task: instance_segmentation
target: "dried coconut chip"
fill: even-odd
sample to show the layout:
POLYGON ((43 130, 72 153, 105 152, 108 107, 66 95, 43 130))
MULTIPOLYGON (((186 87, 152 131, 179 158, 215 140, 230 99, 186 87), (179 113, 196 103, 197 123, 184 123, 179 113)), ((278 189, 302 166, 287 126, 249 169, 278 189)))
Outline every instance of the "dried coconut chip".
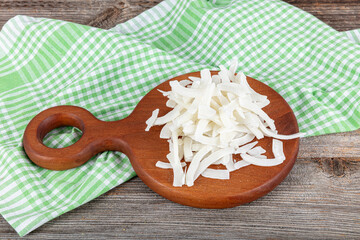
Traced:
POLYGON ((173 186, 181 186, 185 184, 190 187, 200 175, 217 179, 228 179, 231 172, 251 164, 261 166, 274 166, 282 163, 285 159, 282 142, 276 139, 291 139, 305 136, 301 133, 289 135, 282 135, 277 133, 275 123, 262 109, 270 103, 266 96, 259 94, 250 87, 243 73, 234 74, 239 64, 235 61, 230 66, 229 70, 222 66, 218 75, 212 75, 208 69, 200 72, 201 77, 190 77, 184 81, 170 81, 171 91, 166 92, 159 90, 168 99, 166 106, 174 108, 163 117, 158 117, 158 108, 153 112, 151 117, 146 122, 146 132, 154 125, 164 125, 160 133, 160 138, 169 139, 169 146, 170 152, 167 156, 169 163, 157 162, 156 166, 163 168, 171 167, 174 174, 173 186), (272 149, 275 158, 269 159, 264 155, 265 149, 256 146, 258 142, 252 140, 266 137, 273 137, 272 149), (208 167, 214 164, 223 164, 227 170, 215 170, 208 167), (243 160, 234 162, 232 154, 240 154, 243 160), (180 160, 190 163, 188 168, 183 169, 185 163, 180 160))
POLYGON ((203 177, 215 179, 221 179, 225 180, 230 179, 230 177, 229 170, 215 169, 208 168, 201 174, 203 177))

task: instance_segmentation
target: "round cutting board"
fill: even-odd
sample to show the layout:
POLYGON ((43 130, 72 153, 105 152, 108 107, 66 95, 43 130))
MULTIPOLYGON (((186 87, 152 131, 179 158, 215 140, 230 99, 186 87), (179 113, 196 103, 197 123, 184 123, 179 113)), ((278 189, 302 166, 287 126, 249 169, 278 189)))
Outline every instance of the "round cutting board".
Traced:
MULTIPOLYGON (((159 116, 163 116, 172 109, 165 106, 167 99, 157 90, 170 91, 169 81, 186 79, 190 76, 200 77, 200 72, 195 72, 173 78, 161 84, 147 94, 138 104, 134 110, 127 118, 117 121, 105 122, 98 119, 85 109, 73 106, 59 106, 45 110, 32 119, 25 131, 23 141, 25 151, 31 160, 36 164, 42 167, 55 170, 64 170, 82 165, 99 152, 111 150, 123 152, 128 156, 134 169, 143 182, 158 194, 172 201, 185 205, 201 208, 228 208, 253 201, 270 192, 287 176, 295 162, 299 146, 299 139, 295 139, 283 141, 286 160, 281 164, 273 167, 247 166, 230 173, 230 180, 220 180, 205 178, 201 176, 196 180, 194 186, 173 187, 173 173, 171 169, 163 169, 155 167, 157 160, 167 162, 166 156, 169 152, 168 141, 159 137, 162 126, 154 126, 146 133, 146 121, 152 114, 153 110, 160 108, 159 116), (49 148, 42 143, 44 136, 54 128, 71 125, 79 128, 83 133, 82 137, 73 145, 58 149, 49 148)), ((263 109, 274 121, 279 134, 293 134, 299 131, 296 119, 291 109, 285 100, 276 92, 266 85, 252 78, 248 78, 248 82, 253 89, 263 95, 269 96, 270 104, 263 109)), ((264 148, 268 157, 272 158, 272 138, 266 137, 257 143, 264 148)), ((240 159, 235 154, 234 159, 240 159)))
MULTIPOLYGON (((172 201, 185 205, 202 208, 228 208, 253 201, 265 195, 275 188, 288 174, 292 168, 296 159, 299 147, 299 139, 287 140, 283 141, 286 160, 280 165, 269 167, 263 167, 251 165, 237 170, 230 173, 230 180, 219 180, 206 178, 201 176, 197 179, 192 187, 172 187, 173 174, 171 169, 162 169, 155 167, 156 162, 160 160, 168 162, 166 156, 169 152, 168 141, 159 138, 160 132, 163 126, 154 126, 147 132, 140 132, 138 137, 133 140, 139 149, 131 161, 134 169, 143 182, 160 195, 172 201), (141 138, 141 142, 137 141, 141 138)), ((254 79, 248 77, 248 82, 253 89, 263 95, 269 96, 270 104, 263 109, 275 122, 279 134, 291 134, 299 132, 297 121, 292 110, 285 100, 275 91, 266 85, 254 79)), ((146 126, 145 122, 151 115, 152 111, 158 108, 160 109, 159 116, 166 114, 170 109, 165 106, 167 99, 158 91, 152 91, 145 96, 134 111, 141 111, 144 116, 136 120, 143 130, 146 126)), ((267 158, 272 157, 272 138, 266 137, 260 140, 258 146, 262 146, 266 151, 267 158)), ((183 75, 169 80, 181 80, 186 79, 190 76, 200 77, 200 73, 196 72, 183 75)), ((155 88, 166 91, 170 90, 168 81, 155 88)), ((240 159, 240 157, 235 155, 234 159, 240 159)))

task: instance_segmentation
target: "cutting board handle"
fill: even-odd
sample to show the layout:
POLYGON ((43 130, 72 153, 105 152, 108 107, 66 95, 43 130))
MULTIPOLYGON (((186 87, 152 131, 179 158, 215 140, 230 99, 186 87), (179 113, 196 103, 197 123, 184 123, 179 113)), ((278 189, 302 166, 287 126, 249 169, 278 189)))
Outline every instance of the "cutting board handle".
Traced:
POLYGON ((105 122, 98 119, 88 111, 80 107, 72 106, 58 106, 47 109, 41 112, 32 119, 25 130, 23 140, 23 144, 25 151, 30 159, 36 164, 41 167, 53 170, 64 170, 80 166, 86 162, 96 154, 107 150, 118 151, 129 154, 130 148, 126 142, 122 140, 122 136, 124 136, 124 132, 128 127, 123 124, 127 122, 125 119, 111 122, 105 122), (83 135, 77 142, 70 146, 63 148, 51 148, 44 145, 43 142, 44 137, 52 130, 62 126, 72 126, 76 127, 82 131, 83 135))

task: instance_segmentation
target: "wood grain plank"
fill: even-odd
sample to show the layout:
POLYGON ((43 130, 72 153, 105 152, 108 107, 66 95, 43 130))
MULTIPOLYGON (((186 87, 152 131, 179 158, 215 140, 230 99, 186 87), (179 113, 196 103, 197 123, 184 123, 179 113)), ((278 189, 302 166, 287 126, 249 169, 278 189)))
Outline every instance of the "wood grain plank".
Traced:
POLYGON ((311 137, 301 139, 300 143, 299 158, 349 158, 355 160, 360 161, 360 130, 349 132, 325 135, 321 136, 311 137))
POLYGON ((1 27, 9 18, 20 14, 23 15, 27 15, 37 17, 44 17, 64 20, 78 23, 85 24, 106 8, 110 6, 116 6, 118 1, 114 0, 104 0, 100 1, 92 0, 71 0, 55 1, 57 0, 49 1, 45 0, 25 1, 18 0, 14 1, 6 1, 0 0, 0 23, 1 27))
MULTIPOLYGON (((109 28, 127 20, 154 6, 162 0, 159 0, 82 0, 33 0, 0 0, 0 27, 2 27, 7 20, 16 15, 20 14, 38 17, 45 17, 59 19, 84 24, 88 24, 105 28, 109 28), (108 15, 110 18, 109 23, 104 24, 105 20, 108 15), (116 14, 116 21, 114 16, 116 14)), ((347 0, 343 1, 339 0, 285 0, 285 1, 314 15, 328 24, 338 30, 347 30, 360 28, 360 2, 357 0, 347 0)))
MULTIPOLYGON (((358 183, 360 179, 360 167, 357 163, 345 176, 335 177, 331 174, 323 171, 317 171, 321 168, 318 161, 304 159, 299 161, 284 182, 268 195, 252 203, 234 208, 221 210, 201 209, 192 208, 173 203, 152 192, 137 177, 130 181, 116 188, 104 195, 79 208, 74 210, 39 228, 29 235, 29 239, 46 239, 50 236, 54 239, 70 238, 79 239, 176 239, 180 238, 199 239, 237 239, 241 238, 252 239, 276 238, 283 239, 356 239, 360 237, 359 225, 360 221, 360 188, 358 183)), ((0 234, 5 237, 15 237, 8 229, 1 223, 0 234)))
POLYGON ((37 0, 33 1, 29 0, 18 0, 14 1, 4 0, 0 0, 0 28, 11 18, 17 15, 26 15, 36 17, 43 17, 57 19, 104 28, 108 29, 135 16, 148 9, 162 1, 160 0, 151 1, 141 0, 132 1, 124 0, 71 0, 67 1, 51 0, 37 0))
POLYGON ((310 13, 331 26, 336 29, 342 31, 355 29, 360 28, 360 2, 357 0, 314 0, 285 0, 285 1, 310 13))

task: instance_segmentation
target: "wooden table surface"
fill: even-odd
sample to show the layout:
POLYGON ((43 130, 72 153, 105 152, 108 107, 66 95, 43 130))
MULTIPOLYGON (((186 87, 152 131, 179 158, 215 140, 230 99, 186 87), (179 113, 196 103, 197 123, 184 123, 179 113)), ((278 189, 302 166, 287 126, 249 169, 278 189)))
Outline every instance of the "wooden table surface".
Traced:
MULTIPOLYGON (((43 225, 22 239, 144 239, 242 239, 360 239, 360 131, 349 132, 302 139, 298 159, 291 173, 276 189, 266 196, 252 203, 230 209, 216 210, 196 209, 175 204, 154 193, 137 178, 119 186, 96 199, 43 225)), ((103 28, 110 28, 135 16, 160 2, 160 0, 30 0, 0 0, 0 27, 10 18, 19 14, 60 19, 103 28)), ((287 0, 285 1, 311 13, 340 31, 360 28, 360 0, 287 0)), ((0 216, 0 239, 20 239, 16 233, 4 219, 0 216)))

